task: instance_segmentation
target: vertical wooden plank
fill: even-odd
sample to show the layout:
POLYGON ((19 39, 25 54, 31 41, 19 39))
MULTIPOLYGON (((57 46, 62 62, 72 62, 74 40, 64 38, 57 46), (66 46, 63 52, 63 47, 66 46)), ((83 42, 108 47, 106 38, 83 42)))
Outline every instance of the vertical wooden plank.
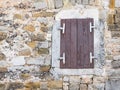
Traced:
POLYGON ((71 19, 71 68, 76 68, 77 64, 77 20, 75 19, 71 19))
MULTIPOLYGON (((65 34, 62 34, 62 31, 60 31, 60 57, 62 57, 64 52, 65 52, 65 34)), ((60 68, 65 68, 65 64, 63 64, 63 60, 60 60, 60 68)), ((65 20, 63 18, 61 21, 61 27, 63 27, 63 23, 65 23, 65 20)))
POLYGON ((83 49, 83 24, 81 19, 76 20, 78 21, 77 25, 78 23, 77 28, 78 28, 77 31, 77 68, 82 68, 83 66, 82 67, 83 63, 82 64, 83 56, 82 55, 83 51, 82 53, 83 49))
POLYGON ((66 61, 65 60, 66 63, 65 64, 66 68, 71 68, 71 20, 69 19, 66 20, 66 24, 65 27, 66 25, 65 32, 65 49, 66 61))

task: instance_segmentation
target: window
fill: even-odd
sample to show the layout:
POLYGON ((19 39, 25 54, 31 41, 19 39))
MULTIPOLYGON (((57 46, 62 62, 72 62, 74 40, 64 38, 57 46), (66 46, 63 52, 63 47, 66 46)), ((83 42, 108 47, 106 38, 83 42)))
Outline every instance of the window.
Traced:
POLYGON ((64 27, 60 29, 62 30, 61 31, 60 34, 61 32, 60 43, 60 68, 63 69, 76 69, 93 68, 94 66, 94 61, 92 56, 94 56, 94 37, 93 24, 93 20, 92 18, 88 18, 86 19, 62 19, 61 22, 61 27, 64 27))

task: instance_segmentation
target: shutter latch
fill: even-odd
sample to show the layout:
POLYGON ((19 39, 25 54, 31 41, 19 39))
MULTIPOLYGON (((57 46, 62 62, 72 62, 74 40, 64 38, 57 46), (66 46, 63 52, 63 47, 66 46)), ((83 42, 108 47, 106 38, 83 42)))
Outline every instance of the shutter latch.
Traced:
POLYGON ((63 64, 65 64, 65 53, 63 53, 63 56, 59 58, 59 60, 63 60, 63 64))
POLYGON ((60 27, 59 30, 62 30, 63 35, 65 32, 65 23, 63 23, 63 27, 60 27))
POLYGON ((92 32, 92 31, 95 27, 96 26, 92 25, 91 21, 90 23, 90 32, 92 32))
POLYGON ((92 56, 92 52, 90 52, 90 63, 94 62, 93 61, 93 59, 96 59, 94 58, 96 57, 92 56))

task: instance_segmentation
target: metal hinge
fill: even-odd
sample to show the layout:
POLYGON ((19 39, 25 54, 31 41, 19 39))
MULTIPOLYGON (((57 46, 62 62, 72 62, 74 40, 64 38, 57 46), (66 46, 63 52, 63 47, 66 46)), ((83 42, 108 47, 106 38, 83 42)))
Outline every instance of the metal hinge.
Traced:
POLYGON ((90 23, 90 32, 93 32, 91 31, 95 28, 94 24, 93 26, 91 21, 90 23))
POLYGON ((92 52, 90 52, 90 63, 92 63, 94 58, 96 57, 92 56, 92 52))
POLYGON ((63 23, 63 27, 59 27, 59 30, 62 30, 63 35, 65 32, 65 23, 63 23))
POLYGON ((64 52, 62 57, 59 57, 59 60, 63 60, 63 64, 65 64, 65 54, 64 52))

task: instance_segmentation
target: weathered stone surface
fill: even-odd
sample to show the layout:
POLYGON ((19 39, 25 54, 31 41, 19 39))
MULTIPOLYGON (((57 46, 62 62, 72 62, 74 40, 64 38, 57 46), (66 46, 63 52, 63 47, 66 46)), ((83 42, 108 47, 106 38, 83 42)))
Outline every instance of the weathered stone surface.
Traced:
POLYGON ((105 87, 106 85, 105 90, 120 90, 120 79, 114 79, 112 80, 113 79, 107 81, 105 87))
POLYGON ((27 42, 27 44, 29 47, 34 48, 36 47, 36 42, 34 41, 30 41, 32 42, 27 42))
POLYGON ((109 4, 109 8, 112 9, 116 8, 115 7, 115 0, 110 0, 109 4))
POLYGON ((7 72, 8 71, 7 67, 0 67, 0 72, 7 72))
POLYGON ((35 18, 40 17, 51 17, 56 13, 52 12, 48 12, 42 11, 44 12, 33 13, 33 17, 37 17, 35 18))
POLYGON ((115 68, 120 68, 120 61, 112 61, 112 67, 115 68))
POLYGON ((70 76, 70 81, 69 79, 70 83, 80 83, 81 79, 80 80, 80 76, 70 76))
POLYGON ((93 79, 93 83, 103 83, 107 80, 103 77, 94 77, 93 79))
POLYGON ((5 90, 5 84, 0 84, 0 90, 5 90))
POLYGON ((69 90, 79 90, 80 86, 78 83, 70 83, 69 88, 69 90))
POLYGON ((20 78, 25 80, 26 79, 30 78, 30 74, 26 73, 22 73, 20 76, 20 78))
POLYGON ((49 71, 51 67, 50 65, 46 66, 41 66, 40 69, 41 72, 49 72, 49 71))
POLYGON ((35 31, 35 27, 32 25, 26 25, 23 29, 28 31, 33 32, 35 31))
POLYGON ((5 54, 4 54, 0 52, 0 60, 5 60, 6 58, 5 54))
POLYGON ((87 84, 80 84, 80 90, 88 90, 88 88, 87 84))
POLYGON ((113 59, 114 60, 120 60, 120 55, 116 55, 118 56, 114 56, 113 59))
POLYGON ((45 35, 43 34, 38 34, 36 35, 32 35, 31 38, 32 41, 45 41, 46 39, 45 40, 45 35))
POLYGON ((22 15, 20 14, 14 14, 14 17, 12 18, 17 19, 23 19, 22 15))
POLYGON ((41 9, 46 9, 47 7, 47 2, 43 0, 39 1, 38 1, 34 3, 34 6, 36 10, 41 9))
POLYGON ((47 32, 48 31, 48 27, 44 24, 41 24, 41 29, 40 30, 44 31, 42 32, 47 32))
POLYGON ((113 14, 109 14, 107 19, 107 23, 110 24, 114 24, 115 23, 114 19, 114 15, 113 14))
POLYGON ((95 84, 93 85, 94 89, 92 90, 105 90, 104 87, 105 89, 105 84, 103 83, 98 83, 100 84, 95 84))
POLYGON ((19 52, 19 56, 30 56, 31 54, 31 53, 30 49, 25 49, 20 51, 19 52))
POLYGON ((9 83, 8 88, 7 86, 7 90, 14 90, 23 88, 23 83, 16 82, 14 83, 9 83))
POLYGON ((55 89, 62 89, 63 82, 61 81, 48 81, 48 88, 55 89))
POLYGON ((32 89, 35 89, 40 88, 40 82, 26 82, 24 85, 24 87, 32 89))
POLYGON ((38 54, 48 54, 49 53, 49 49, 47 48, 41 48, 39 49, 38 50, 38 54))
POLYGON ((48 82, 40 82, 40 90, 48 90, 47 83, 48 82))
POLYGON ((6 40, 7 34, 5 32, 0 32, 0 41, 4 40, 5 38, 6 40))
POLYGON ((63 0, 55 0, 55 8, 61 8, 63 5, 63 0))
POLYGON ((119 38, 120 36, 120 31, 113 31, 111 32, 112 36, 112 37, 119 38))
POLYGON ((63 83, 63 90, 69 90, 69 86, 68 88, 69 84, 68 82, 65 83, 63 83))
POLYGON ((92 78, 94 77, 91 76, 85 76, 87 77, 82 77, 81 82, 82 83, 89 83, 89 84, 93 82, 92 78))

